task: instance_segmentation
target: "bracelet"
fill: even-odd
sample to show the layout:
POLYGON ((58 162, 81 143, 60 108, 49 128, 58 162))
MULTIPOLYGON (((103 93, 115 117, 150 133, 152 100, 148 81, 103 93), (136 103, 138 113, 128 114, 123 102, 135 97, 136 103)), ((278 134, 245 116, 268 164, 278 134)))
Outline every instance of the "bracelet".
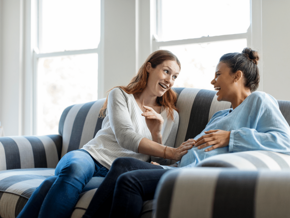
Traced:
POLYGON ((164 153, 164 159, 166 159, 166 152, 167 146, 165 146, 164 153))

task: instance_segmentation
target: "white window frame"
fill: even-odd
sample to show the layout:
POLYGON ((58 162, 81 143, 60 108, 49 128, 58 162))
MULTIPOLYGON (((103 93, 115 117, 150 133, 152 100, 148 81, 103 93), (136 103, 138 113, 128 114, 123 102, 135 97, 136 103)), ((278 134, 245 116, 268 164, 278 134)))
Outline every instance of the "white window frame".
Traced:
POLYGON ((218 36, 213 36, 197 38, 184 39, 178 40, 162 41, 158 39, 158 35, 162 37, 161 28, 161 19, 156 16, 161 16, 160 11, 158 14, 157 12, 161 7, 161 0, 152 0, 151 4, 155 5, 151 9, 151 18, 153 21, 151 24, 153 34, 151 38, 152 51, 155 51, 159 49, 164 46, 174 46, 183 45, 204 43, 211 42, 218 42, 232 40, 243 39, 247 39, 247 46, 258 51, 259 52, 260 60, 258 64, 259 68, 260 76, 260 82, 258 90, 263 92, 263 61, 262 30, 262 4, 263 0, 250 0, 250 25, 246 33, 235 34, 231 34, 218 36))
POLYGON ((73 50, 53 52, 41 52, 42 42, 41 31, 39 31, 42 18, 40 10, 41 10, 43 0, 31 0, 32 2, 31 7, 35 17, 32 22, 32 26, 31 30, 32 34, 34 31, 34 46, 32 46, 32 70, 31 68, 32 74, 32 107, 31 128, 32 134, 37 134, 37 99, 38 95, 37 90, 37 69, 38 61, 42 58, 47 58, 65 56, 73 55, 92 54, 98 54, 98 96, 103 96, 103 67, 101 54, 103 51, 103 45, 102 47, 103 42, 102 38, 103 34, 103 9, 104 3, 103 5, 103 0, 100 1, 101 22, 100 27, 100 41, 98 47, 90 49, 73 50))
MULTIPOLYGON (((234 34, 230 34, 215 36, 211 36, 196 38, 192 38, 176 40, 161 41, 158 36, 160 36, 161 39, 162 37, 162 27, 161 18, 162 14, 161 13, 162 1, 160 0, 156 0, 155 5, 156 3, 156 35, 153 36, 152 47, 153 47, 153 51, 160 49, 160 47, 166 46, 170 46, 189 45, 203 43, 217 42, 242 39, 247 39, 247 46, 249 46, 248 40, 249 36, 249 31, 250 27, 245 33, 234 34)), ((251 6, 253 1, 257 1, 255 0, 251 0, 250 3, 250 14, 252 14, 252 8, 251 6)), ((253 22, 250 19, 251 23, 253 22)))

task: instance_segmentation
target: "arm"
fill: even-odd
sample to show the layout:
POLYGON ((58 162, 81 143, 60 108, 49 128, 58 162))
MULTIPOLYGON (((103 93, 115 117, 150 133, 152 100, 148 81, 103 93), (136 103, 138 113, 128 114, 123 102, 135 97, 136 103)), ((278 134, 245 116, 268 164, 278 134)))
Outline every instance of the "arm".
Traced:
POLYGON ((205 151, 209 151, 213 149, 229 145, 229 152, 234 152, 254 150, 268 150, 276 152, 285 153, 290 154, 290 133, 288 124, 279 109, 277 101, 271 96, 264 94, 257 94, 252 97, 250 102, 248 102, 248 107, 245 107, 243 113, 239 114, 239 122, 243 123, 240 128, 231 131, 217 130, 208 131, 207 134, 198 139, 196 144, 200 149, 211 145, 215 145, 205 151))
POLYGON ((280 111, 277 101, 273 97, 266 95, 263 100, 258 111, 256 113, 250 114, 250 120, 255 124, 247 128, 244 127, 237 130, 232 130, 230 135, 229 150, 230 152, 234 152, 250 150, 268 150, 283 153, 290 154, 290 135, 289 126, 284 117, 280 111))
MULTIPOLYGON (((176 136, 177 134, 179 123, 179 115, 177 111, 174 111, 174 120, 169 119, 165 119, 164 121, 162 135, 163 144, 170 147, 175 147, 176 136)), ((165 165, 169 165, 175 162, 168 159, 163 159, 165 158, 151 156, 151 160, 153 163, 156 162, 159 164, 165 165)))
MULTIPOLYGON (((161 157, 164 157, 165 146, 144 137, 140 134, 136 133, 133 126, 130 114, 128 110, 127 104, 126 97, 122 90, 116 88, 111 91, 109 95, 108 101, 108 105, 107 109, 112 129, 115 135, 117 141, 119 145, 129 150, 139 153, 161 157)), ((193 146, 189 143, 185 144, 178 149, 168 147, 165 152, 166 158, 175 159, 180 159, 182 155, 183 155, 193 146)))
POLYGON ((139 153, 141 153, 154 156, 161 157, 165 159, 180 160, 182 156, 186 154, 188 152, 186 151, 192 148, 192 147, 195 142, 195 140, 191 139, 187 140, 187 141, 182 143, 178 148, 174 148, 162 145, 150 140, 146 138, 143 138, 140 143, 139 146, 139 153))
POLYGON ((246 128, 242 128, 238 130, 231 131, 231 135, 229 145, 229 151, 232 152, 246 151, 255 150, 269 150, 282 153, 290 154, 290 145, 289 147, 290 140, 289 133, 280 129, 274 129, 269 127, 267 132, 259 132, 255 129, 246 128))
POLYGON ((145 117, 146 123, 149 130, 151 132, 152 140, 158 143, 162 144, 162 135, 161 133, 164 120, 160 113, 159 115, 153 108, 147 106, 143 106, 145 110, 141 115, 145 117))
MULTIPOLYGON (((156 147, 156 145, 150 143, 151 140, 145 138, 141 140, 139 147, 139 151, 140 153, 149 154, 156 157, 161 157, 161 159, 165 159, 180 160, 183 155, 186 154, 188 149, 192 148, 193 144, 194 144, 194 140, 190 139, 187 141, 181 144, 178 148, 174 148, 175 141, 179 123, 179 115, 175 110, 174 113, 174 120, 166 120, 164 126, 165 124, 162 134, 162 140, 165 146, 160 147, 161 146, 156 147), (166 146, 167 146, 166 150, 165 147, 166 146)), ((164 161, 159 158, 153 158, 154 161, 163 162, 167 162, 161 164, 169 164, 166 160, 164 161)))
POLYGON ((107 111, 110 122, 111 127, 117 141, 119 145, 129 150, 136 152, 138 152, 138 148, 139 144, 143 137, 143 136, 135 131, 132 121, 131 115, 127 104, 128 102, 127 96, 122 92, 124 91, 118 88, 114 88, 109 94, 108 99, 107 111))

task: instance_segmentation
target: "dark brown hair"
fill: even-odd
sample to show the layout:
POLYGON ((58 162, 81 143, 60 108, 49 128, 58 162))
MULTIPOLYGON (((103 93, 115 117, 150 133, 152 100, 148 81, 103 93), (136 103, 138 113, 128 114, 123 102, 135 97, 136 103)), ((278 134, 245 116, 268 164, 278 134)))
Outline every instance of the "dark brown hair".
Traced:
MULTIPOLYGON (((146 66, 148 62, 152 64, 150 65, 154 68, 161 64, 165 61, 170 60, 176 61, 179 66, 180 70, 181 69, 181 65, 179 60, 178 59, 174 54, 169 51, 165 50, 160 50, 153 52, 146 60, 140 68, 136 76, 132 78, 131 82, 126 86, 116 86, 124 90, 126 93, 131 94, 138 94, 142 93, 145 88, 146 88, 148 79, 148 73, 146 69, 146 66)), ((174 115, 173 109, 177 111, 178 111, 175 105, 176 103, 177 98, 177 94, 171 89, 167 90, 162 97, 157 97, 157 100, 156 100, 159 105, 164 106, 167 110, 168 108, 168 115, 173 121, 174 115)), ((107 106, 108 96, 100 112, 101 117, 104 117, 107 106)))
POLYGON ((220 62, 223 62, 227 64, 231 69, 232 73, 236 73, 239 70, 243 72, 245 80, 245 87, 248 87, 251 91, 251 92, 255 91, 258 87, 260 80, 259 70, 257 65, 259 60, 259 56, 257 51, 253 50, 250 48, 244 48, 242 52, 243 53, 228 53, 224 55, 220 58, 220 62))

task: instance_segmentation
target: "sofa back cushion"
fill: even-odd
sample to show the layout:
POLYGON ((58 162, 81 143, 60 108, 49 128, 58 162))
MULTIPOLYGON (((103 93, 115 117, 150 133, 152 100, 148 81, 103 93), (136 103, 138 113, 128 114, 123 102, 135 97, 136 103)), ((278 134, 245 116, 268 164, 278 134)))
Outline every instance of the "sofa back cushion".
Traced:
POLYGON ((193 138, 201 132, 205 127, 213 115, 215 113, 220 110, 230 108, 231 104, 228 102, 218 102, 217 99, 216 92, 211 90, 190 88, 177 88, 176 91, 178 94, 177 107, 179 110, 179 117, 180 119, 178 132, 175 144, 175 147, 177 147, 183 142, 190 138, 193 138))
POLYGON ((286 101, 278 100, 280 110, 282 113, 284 117, 288 123, 289 126, 290 124, 290 101, 286 101))
POLYGON ((82 104, 78 104, 67 107, 63 112, 59 124, 59 134, 62 135, 63 140, 63 144, 62 148, 61 157, 69 151, 78 149, 82 147, 95 136, 99 129, 101 129, 103 118, 99 118, 99 113, 106 99, 101 99, 96 101, 82 104))
MULTIPOLYGON (((218 102, 217 99, 216 92, 211 90, 190 88, 174 88, 178 95, 177 106, 179 110, 180 121, 179 122, 179 127, 175 143, 175 147, 177 147, 184 141, 190 138, 193 138, 201 132, 213 115, 217 111, 229 108, 232 105, 228 102, 218 102)), ((61 157, 69 151, 78 149, 92 139, 101 127, 103 119, 99 117, 99 113, 106 99, 101 99, 96 101, 82 104, 78 104, 70 106, 64 110, 59 123, 59 133, 63 138, 63 145, 61 155, 61 157)), ((280 110, 286 119, 289 124, 290 122, 290 101, 279 101, 280 110)))

